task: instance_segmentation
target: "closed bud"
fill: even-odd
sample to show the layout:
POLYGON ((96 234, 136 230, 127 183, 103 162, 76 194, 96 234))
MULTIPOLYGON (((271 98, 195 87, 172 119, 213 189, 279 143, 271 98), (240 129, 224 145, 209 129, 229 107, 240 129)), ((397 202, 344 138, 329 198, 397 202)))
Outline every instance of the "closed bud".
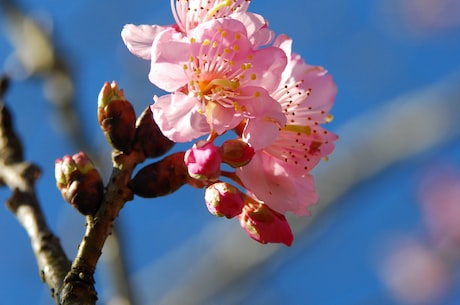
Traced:
POLYGON ((184 158, 185 163, 188 169, 188 172, 191 177, 198 180, 207 181, 215 181, 220 175, 220 166, 222 161, 219 150, 212 142, 205 141, 199 141, 193 145, 193 147, 186 152, 184 158))
POLYGON ((130 102, 124 97, 123 90, 119 89, 115 81, 110 84, 106 82, 100 92, 98 99, 98 121, 108 141, 115 149, 128 153, 131 151, 136 132, 136 117, 134 109, 130 102))
POLYGON ((285 216, 273 210, 265 204, 255 201, 248 197, 242 212, 238 217, 242 227, 251 238, 263 244, 270 243, 282 243, 289 246, 293 243, 293 235, 285 216))
POLYGON ((154 120, 152 112, 150 106, 145 109, 145 110, 138 119, 136 125, 136 141, 141 147, 144 154, 147 158, 153 158, 158 157, 163 155, 172 148, 175 143, 165 136, 163 134, 154 120))
POLYGON ((86 155, 82 151, 72 156, 66 155, 61 159, 57 159, 55 163, 55 175, 57 188, 59 189, 64 199, 80 212, 84 215, 93 215, 99 207, 102 200, 103 192, 103 183, 98 171, 94 167, 92 163, 86 155))
POLYGON ((159 161, 146 166, 139 171, 129 183, 129 186, 134 194, 146 198, 151 198, 163 196, 174 192, 182 186, 187 183, 189 178, 187 174, 187 169, 184 163, 184 152, 179 152, 166 157, 159 161))
POLYGON ((227 164, 234 168, 238 167, 242 167, 250 162, 255 153, 255 152, 252 146, 240 139, 233 139, 225 141, 222 145, 222 161, 227 164))
POLYGON ((237 188, 232 185, 225 182, 218 182, 211 185, 206 189, 205 194, 205 199, 206 205, 210 213, 217 216, 221 217, 232 218, 240 214, 243 208, 244 204, 243 195, 237 188))

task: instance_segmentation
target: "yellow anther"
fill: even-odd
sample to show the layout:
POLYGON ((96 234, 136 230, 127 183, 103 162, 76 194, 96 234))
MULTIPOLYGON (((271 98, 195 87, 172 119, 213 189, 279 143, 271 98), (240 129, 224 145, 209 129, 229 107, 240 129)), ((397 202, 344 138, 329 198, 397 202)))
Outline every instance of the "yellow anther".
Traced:
POLYGON ((241 34, 240 33, 236 33, 235 35, 235 39, 238 40, 241 38, 241 34))
POLYGON ((238 51, 240 48, 240 46, 238 45, 234 45, 233 47, 234 51, 238 51))
POLYGON ((203 42, 203 46, 207 46, 211 44, 209 43, 211 43, 209 39, 205 39, 203 42))
POLYGON ((218 44, 217 41, 214 41, 212 45, 213 48, 216 48, 218 44))
POLYGON ((231 6, 231 0, 227 0, 220 3, 219 3, 212 8, 208 13, 208 18, 210 18, 214 16, 218 11, 226 6, 231 6))
POLYGON ((311 134, 311 130, 310 126, 291 125, 290 125, 287 125, 283 127, 282 130, 294 132, 303 133, 307 135, 309 135, 311 134))
POLYGON ((328 123, 332 122, 333 118, 334 118, 332 114, 328 114, 330 115, 327 115, 326 119, 325 119, 327 123, 328 123))
POLYGON ((256 80, 257 77, 256 74, 251 74, 251 80, 256 80))

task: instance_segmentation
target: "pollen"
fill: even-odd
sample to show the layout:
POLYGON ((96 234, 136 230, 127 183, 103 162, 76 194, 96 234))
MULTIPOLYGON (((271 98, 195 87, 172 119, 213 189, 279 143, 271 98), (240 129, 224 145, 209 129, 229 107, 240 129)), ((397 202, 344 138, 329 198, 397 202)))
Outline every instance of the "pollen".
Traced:
POLYGON ((261 93, 259 91, 255 91, 254 93, 254 97, 260 97, 261 93))
POLYGON ((239 51, 240 47, 239 45, 234 45, 233 47, 234 51, 239 51))
POLYGON ((256 74, 251 74, 251 77, 250 75, 251 80, 256 80, 257 77, 256 74))
POLYGON ((331 114, 327 115, 326 119, 325 119, 327 123, 328 123, 332 122, 334 117, 332 116, 334 115, 331 114))
POLYGON ((240 33, 236 33, 235 36, 235 40, 239 40, 241 38, 241 34, 240 33))
POLYGON ((205 39, 202 44, 204 45, 202 46, 207 46, 211 44, 211 43, 209 39, 205 39))
POLYGON ((245 63, 241 65, 241 69, 243 70, 247 70, 251 68, 253 66, 249 63, 245 63))

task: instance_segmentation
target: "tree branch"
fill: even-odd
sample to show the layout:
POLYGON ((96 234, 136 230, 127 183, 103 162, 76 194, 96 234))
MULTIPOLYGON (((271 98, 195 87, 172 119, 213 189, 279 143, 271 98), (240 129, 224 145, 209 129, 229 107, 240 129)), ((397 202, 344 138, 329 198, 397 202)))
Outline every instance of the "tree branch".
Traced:
POLYGON ((40 170, 36 165, 23 161, 23 152, 21 143, 14 130, 12 124, 11 116, 9 111, 4 103, 2 98, 7 86, 7 79, 3 77, 0 81, 0 181, 12 190, 12 196, 7 200, 6 204, 8 208, 16 217, 20 223, 25 229, 31 241, 32 248, 34 252, 40 272, 40 277, 49 287, 53 298, 58 302, 59 298, 59 293, 65 276, 70 268, 70 262, 62 248, 59 240, 51 231, 46 222, 38 201, 35 190, 35 183, 40 175, 40 170))
POLYGON ((101 255, 103 246, 111 231, 113 223, 125 203, 133 198, 132 192, 127 186, 135 166, 145 158, 143 154, 134 149, 130 154, 114 153, 113 160, 113 170, 100 208, 94 216, 87 216, 86 231, 78 250, 77 255, 73 263, 70 271, 64 280, 64 286, 62 292, 61 299, 62 305, 77 304, 95 304, 97 297, 96 291, 94 289, 94 280, 93 276, 97 262, 101 255))

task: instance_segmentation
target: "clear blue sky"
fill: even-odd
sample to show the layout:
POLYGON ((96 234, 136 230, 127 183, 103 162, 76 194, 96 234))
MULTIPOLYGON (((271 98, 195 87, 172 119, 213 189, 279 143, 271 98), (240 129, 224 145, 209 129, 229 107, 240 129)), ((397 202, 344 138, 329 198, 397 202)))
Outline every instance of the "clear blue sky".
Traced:
MULTIPOLYGON (((335 119, 328 127, 335 132, 356 118, 407 92, 415 91, 439 81, 460 69, 460 15, 453 9, 429 19, 434 10, 404 10, 416 1, 402 0, 343 1, 339 0, 310 1, 306 0, 277 1, 271 0, 254 0, 250 7, 252 11, 263 14, 277 33, 286 33, 294 38, 293 48, 310 63, 325 66, 337 81, 339 92, 333 111, 335 119)), ((426 165, 444 160, 460 171, 460 143, 458 139, 426 151, 387 169, 351 189, 305 234, 295 236, 294 247, 281 250, 272 260, 256 269, 241 282, 249 292, 236 304, 290 304, 335 305, 400 304, 387 292, 378 275, 376 255, 388 240, 399 234, 414 234, 423 238, 423 227, 417 201, 417 186, 426 165)), ((147 79, 149 64, 131 55, 125 48, 119 35, 124 23, 168 24, 173 22, 168 0, 154 1, 76 1, 70 2, 21 0, 20 4, 24 10, 52 22, 53 36, 58 48, 69 61, 74 71, 79 113, 83 120, 84 131, 95 151, 105 154, 108 163, 109 153, 96 119, 97 94, 105 81, 117 80, 139 113, 151 102, 153 94, 161 94, 147 79)), ((51 226, 61 237, 69 256, 73 257, 83 230, 84 219, 64 203, 54 185, 54 159, 77 151, 61 131, 54 107, 46 101, 41 80, 35 78, 13 83, 7 99, 14 113, 17 127, 26 147, 26 157, 43 168, 43 176, 38 184, 38 193, 51 226)), ((130 275, 135 278, 148 265, 178 251, 180 247, 211 224, 229 223, 224 219, 215 219, 205 208, 202 191, 184 187, 174 195, 154 200, 134 200, 122 212, 121 219, 130 275)), ((39 280, 37 268, 26 234, 5 208, 0 210, 0 304, 51 304, 47 289, 39 280)), ((180 281, 182 271, 171 266, 167 274, 158 274, 142 287, 143 291, 161 284, 161 279, 168 278, 172 282, 180 281)), ((0 34, 0 72, 8 68, 12 47, 3 30, 0 34)), ((350 145, 347 141, 356 138, 352 135, 339 135, 343 138, 337 144, 337 154, 350 145)), ((448 292, 441 304, 457 304, 460 297, 448 292)), ((219 304, 232 304, 231 293, 221 292, 219 304)), ((425 1, 418 3, 446 3, 458 7, 457 1, 425 1)), ((9 191, 0 189, 0 199, 2 203, 9 195, 9 191)), ((5 30, 4 14, 0 11, 0 27, 5 30)), ((323 163, 320 169, 326 171, 329 163, 323 163)), ((204 247, 198 250, 206 253, 209 242, 204 247)), ((230 222, 230 226, 237 227, 237 222, 230 222)), ((102 288, 105 281, 97 279, 102 288)), ((104 300, 103 289, 99 296, 104 300)), ((192 256, 188 264, 195 262, 192 256)))

